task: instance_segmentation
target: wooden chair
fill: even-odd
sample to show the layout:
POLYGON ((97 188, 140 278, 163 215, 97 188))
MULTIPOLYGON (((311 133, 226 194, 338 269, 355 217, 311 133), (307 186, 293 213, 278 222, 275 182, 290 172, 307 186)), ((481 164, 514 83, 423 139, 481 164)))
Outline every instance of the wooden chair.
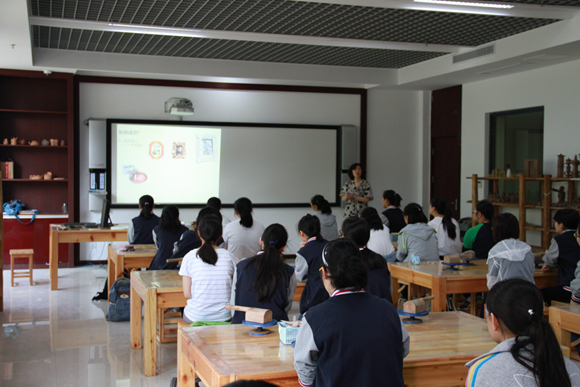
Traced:
POLYGON ((29 278, 29 283, 31 287, 33 284, 33 261, 34 249, 11 249, 10 252, 11 278, 11 286, 14 287, 14 278, 29 278), (14 265, 15 259, 23 259, 28 257, 29 263, 28 270, 15 272, 14 265))
POLYGON ((158 308, 158 318, 157 337, 160 343, 177 342, 177 333, 178 325, 182 317, 181 312, 171 311, 171 309, 158 308))

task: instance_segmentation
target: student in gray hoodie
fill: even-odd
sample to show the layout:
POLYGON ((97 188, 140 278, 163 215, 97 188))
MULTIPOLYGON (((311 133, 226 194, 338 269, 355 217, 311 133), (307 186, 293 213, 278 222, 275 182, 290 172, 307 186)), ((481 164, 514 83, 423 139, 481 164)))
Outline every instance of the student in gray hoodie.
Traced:
POLYGON ((311 200, 311 207, 315 213, 313 214, 320 220, 321 228, 321 234, 324 239, 328 241, 333 240, 338 238, 338 229, 335 215, 332 215, 332 211, 329 202, 321 195, 315 195, 311 200))
POLYGON ((553 387, 580 387, 580 369, 571 361, 563 357, 558 341, 548 321, 543 318, 544 301, 541 292, 533 283, 519 278, 512 278, 495 284, 488 294, 487 301, 487 323, 490 336, 498 345, 491 351, 474 359, 466 364, 469 369, 465 387, 553 387))
POLYGON ((404 218, 407 226, 400 230, 398 238, 397 257, 397 261, 409 261, 411 256, 418 255, 421 261, 439 261, 439 255, 437 237, 434 229, 427 225, 427 219, 421 206, 416 203, 410 203, 405 208, 403 212, 404 218))

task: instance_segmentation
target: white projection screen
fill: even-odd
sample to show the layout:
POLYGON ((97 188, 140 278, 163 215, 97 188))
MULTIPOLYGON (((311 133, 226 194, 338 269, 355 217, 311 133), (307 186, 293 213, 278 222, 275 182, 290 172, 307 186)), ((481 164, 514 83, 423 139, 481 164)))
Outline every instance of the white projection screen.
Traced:
POLYGON ((312 196, 320 193, 332 204, 339 204, 341 126, 229 123, 178 121, 155 121, 107 119, 107 175, 108 197, 114 208, 135 207, 140 196, 150 194, 158 205, 174 204, 185 207, 206 205, 207 199, 213 196, 219 197, 224 205, 231 205, 238 197, 249 197, 257 207, 290 207, 307 206, 312 196))

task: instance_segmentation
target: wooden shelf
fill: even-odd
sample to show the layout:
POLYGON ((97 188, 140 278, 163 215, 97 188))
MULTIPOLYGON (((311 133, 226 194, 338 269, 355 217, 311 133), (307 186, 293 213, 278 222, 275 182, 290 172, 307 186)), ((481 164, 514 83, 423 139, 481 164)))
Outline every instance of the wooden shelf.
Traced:
MULTIPOLYGON (((518 176, 514 177, 479 177, 478 175, 477 180, 511 180, 518 181, 519 177, 518 176)), ((525 180, 528 181, 542 181, 545 179, 542 177, 533 178, 531 177, 526 177, 525 180)), ((565 178, 559 178, 562 179, 567 179, 561 181, 567 181, 571 179, 565 178)), ((469 176, 465 178, 471 180, 472 178, 473 177, 469 176)))
POLYGON ((0 107, 0 112, 13 113, 21 113, 42 114, 55 114, 66 115, 69 113, 66 111, 54 111, 36 110, 16 109, 1 109, 0 107))
POLYGON ((23 182, 48 183, 52 182, 61 183, 67 183, 69 179, 60 180, 56 180, 54 179, 50 180, 38 179, 39 180, 33 179, 2 179, 3 182, 23 182))
POLYGON ((35 146, 27 145, 8 145, 0 144, 0 147, 11 148, 23 148, 42 149, 68 149, 68 146, 49 146, 51 145, 46 146, 40 145, 35 146))

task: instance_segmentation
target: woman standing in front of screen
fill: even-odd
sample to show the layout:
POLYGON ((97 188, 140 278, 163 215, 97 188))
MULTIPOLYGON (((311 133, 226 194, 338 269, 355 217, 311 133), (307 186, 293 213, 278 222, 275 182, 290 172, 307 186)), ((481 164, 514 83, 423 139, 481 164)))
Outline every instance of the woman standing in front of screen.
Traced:
POLYGON ((360 163, 353 163, 348 170, 348 175, 351 181, 345 183, 340 192, 340 195, 343 201, 346 202, 344 218, 355 217, 359 217, 363 209, 367 207, 368 202, 373 199, 373 195, 371 186, 364 178, 364 172, 360 163))
POLYGON ((265 229, 261 223, 253 219, 252 214, 252 202, 247 198, 243 197, 234 202, 235 215, 241 219, 238 221, 234 220, 226 225, 223 231, 223 239, 227 249, 236 257, 236 263, 246 258, 255 256, 261 249, 259 241, 265 229))

